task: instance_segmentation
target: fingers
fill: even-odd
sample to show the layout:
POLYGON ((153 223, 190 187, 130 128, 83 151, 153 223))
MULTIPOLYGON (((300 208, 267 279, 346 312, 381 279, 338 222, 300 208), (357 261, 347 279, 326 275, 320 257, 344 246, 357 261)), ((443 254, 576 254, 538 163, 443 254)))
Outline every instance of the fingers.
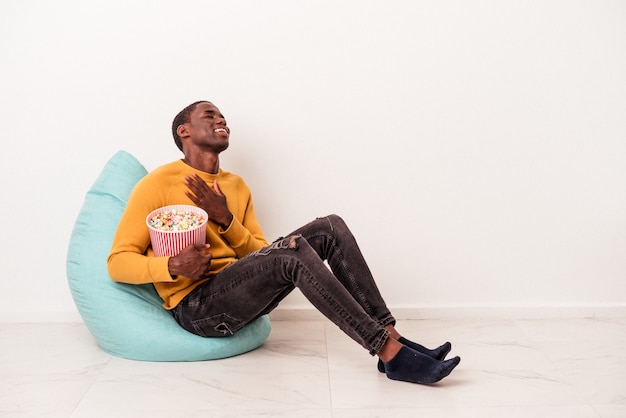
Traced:
POLYGON ((205 195, 210 192, 213 192, 219 196, 224 196, 218 184, 217 179, 214 180, 212 190, 202 179, 198 174, 194 174, 193 177, 186 176, 185 180, 185 184, 196 196, 201 197, 205 195))
POLYGON ((188 191, 185 191, 186 196, 190 198, 196 205, 200 206, 201 203, 201 199, 199 198, 194 194, 188 191))
POLYGON ((196 280, 200 280, 210 276, 212 255, 209 250, 210 246, 209 244, 191 244, 183 249, 179 254, 182 258, 181 262, 183 270, 179 273, 185 276, 196 280))
POLYGON ((212 254, 210 252, 210 244, 205 244, 203 245, 198 245, 197 248, 202 254, 204 256, 210 256, 210 258, 212 258, 212 254))
POLYGON ((213 183, 213 188, 216 194, 220 196, 224 196, 220 189, 216 178, 213 183))
POLYGON ((220 189, 217 179, 213 180, 212 185, 207 184, 197 173, 193 175, 185 177, 185 185, 189 188, 184 192, 188 198, 199 207, 206 211, 209 219, 221 226, 226 227, 231 224, 232 216, 227 205, 226 197, 220 189))
POLYGON ((206 244, 204 245, 199 245, 197 248, 202 255, 205 260, 206 260, 204 270, 202 277, 202 278, 206 278, 210 275, 211 265, 212 255, 210 251, 209 252, 210 244, 206 244))
POLYGON ((194 174, 194 177, 187 176, 185 179, 185 183, 188 188, 197 196, 201 196, 207 193, 210 189, 206 183, 200 178, 198 174, 194 174))

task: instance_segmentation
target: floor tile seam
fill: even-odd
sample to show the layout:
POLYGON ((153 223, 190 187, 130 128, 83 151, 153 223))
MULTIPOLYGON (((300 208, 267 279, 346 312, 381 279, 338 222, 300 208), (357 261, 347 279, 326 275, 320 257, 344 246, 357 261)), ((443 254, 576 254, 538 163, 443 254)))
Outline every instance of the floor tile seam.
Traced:
POLYGON ((597 410, 596 406, 602 406, 600 405, 592 405, 594 404, 590 405, 590 408, 596 413, 598 418, 602 418, 602 414, 597 410))
POLYGON ((534 337, 530 335, 523 325, 520 323, 525 322, 529 320, 521 319, 514 322, 519 329, 526 337, 534 349, 540 352, 543 357, 558 371, 564 377, 566 376, 563 372, 562 367, 559 366, 558 362, 555 358, 551 356, 549 350, 541 346, 541 341, 537 341, 534 337))
POLYGON ((577 358, 567 358, 563 357, 559 358, 550 354, 550 350, 542 348, 538 349, 545 358, 558 369, 562 372, 580 371, 615 370, 622 370, 626 373, 626 357, 622 360, 621 364, 614 365, 614 359, 604 359, 600 357, 595 357, 585 358, 581 357, 577 358))
POLYGON ((95 384, 96 384, 106 368, 109 367, 112 357, 110 354, 108 358, 105 363, 104 361, 104 366, 100 368, 100 369, 93 377, 89 385, 77 401, 73 407, 69 416, 71 418, 84 399, 92 390, 95 384))
POLYGON ((572 369, 568 369, 566 372, 561 366, 557 366, 558 371, 560 375, 564 377, 566 381, 573 391, 578 395, 579 399, 581 399, 590 407, 597 413, 596 409, 593 406, 592 400, 588 398, 585 391, 581 390, 577 384, 573 380, 567 376, 567 371, 572 369))

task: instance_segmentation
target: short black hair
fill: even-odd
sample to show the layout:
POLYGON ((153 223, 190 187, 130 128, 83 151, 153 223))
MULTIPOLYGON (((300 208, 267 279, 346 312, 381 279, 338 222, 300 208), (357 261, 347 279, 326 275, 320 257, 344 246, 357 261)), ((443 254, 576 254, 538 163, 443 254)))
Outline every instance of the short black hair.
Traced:
POLYGON ((205 100, 201 100, 193 103, 189 105, 179 112, 175 117, 172 123, 172 134, 174 138, 175 143, 179 150, 183 151, 182 143, 181 139, 177 133, 177 128, 181 125, 190 121, 190 114, 194 111, 198 104, 203 103, 210 103, 205 100))

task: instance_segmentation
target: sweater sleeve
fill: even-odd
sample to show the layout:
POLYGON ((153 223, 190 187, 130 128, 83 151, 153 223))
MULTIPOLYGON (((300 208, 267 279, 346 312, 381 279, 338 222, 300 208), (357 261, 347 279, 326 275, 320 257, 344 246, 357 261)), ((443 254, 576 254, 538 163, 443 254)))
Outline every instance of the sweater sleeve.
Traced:
POLYGON ((114 281, 135 284, 140 284, 162 282, 173 282, 174 278, 169 274, 168 265, 169 257, 154 257, 151 250, 149 233, 145 223, 145 214, 150 213, 154 206, 146 196, 141 187, 136 187, 131 194, 117 229, 107 263, 109 274, 114 281))
POLYGON ((242 258, 249 253, 269 245, 263 233, 255 214, 251 196, 248 195, 243 218, 240 220, 237 216, 233 216, 233 220, 226 230, 219 228, 218 231, 223 238, 227 240, 235 252, 238 258, 242 258))

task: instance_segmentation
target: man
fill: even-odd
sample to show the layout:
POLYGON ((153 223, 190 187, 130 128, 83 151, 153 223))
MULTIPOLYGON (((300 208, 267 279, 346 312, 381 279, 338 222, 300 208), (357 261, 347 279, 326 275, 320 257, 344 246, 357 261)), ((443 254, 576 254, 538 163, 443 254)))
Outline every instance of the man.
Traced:
POLYGON ((188 331, 206 337, 223 337, 233 334, 250 322, 272 311, 296 286, 315 307, 354 340, 379 358, 378 368, 391 379, 426 384, 437 382, 447 376, 460 361, 460 357, 444 360, 451 348, 450 342, 431 350, 402 337, 395 328, 395 320, 382 298, 354 237, 342 219, 335 215, 317 219, 269 245, 256 218, 249 188, 241 178, 220 168, 219 155, 229 147, 230 130, 220 110, 210 102, 200 101, 189 105, 176 116, 172 125, 173 139, 185 157, 158 168, 142 179, 133 190, 115 236, 108 262, 109 273, 113 280, 133 284, 153 283, 164 302, 164 308, 172 311, 177 322, 188 331), (173 257, 154 257, 145 218, 153 209, 174 204, 194 204, 207 211, 207 245, 190 245, 173 257), (326 259, 331 270, 325 266, 326 259))

